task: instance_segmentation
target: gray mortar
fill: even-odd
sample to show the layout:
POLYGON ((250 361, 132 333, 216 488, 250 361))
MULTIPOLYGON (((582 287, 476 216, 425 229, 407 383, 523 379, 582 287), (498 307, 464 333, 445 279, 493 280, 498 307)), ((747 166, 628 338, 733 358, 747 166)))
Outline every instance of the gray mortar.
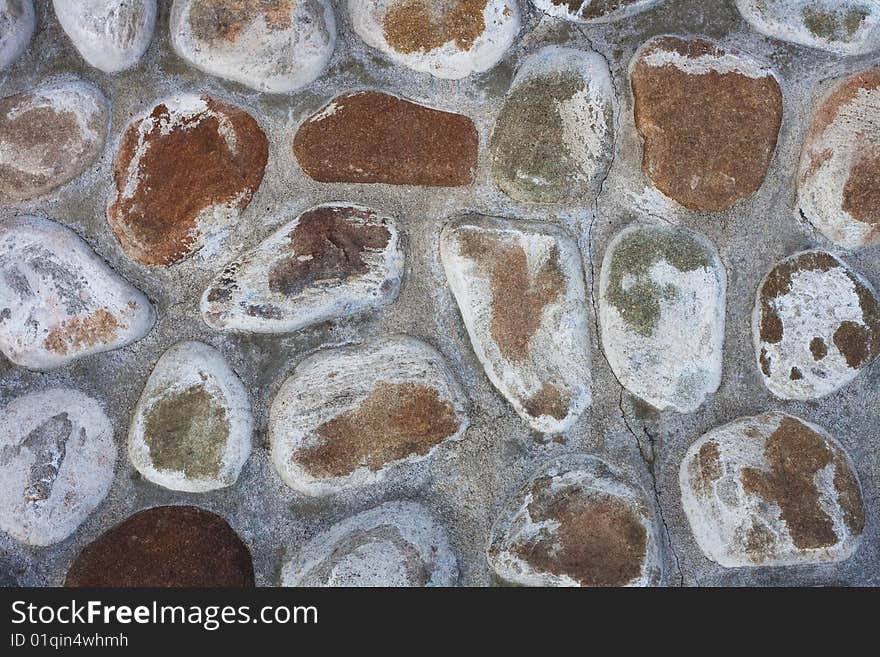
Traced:
POLYGON ((760 279, 780 259, 799 250, 821 246, 838 254, 880 289, 880 247, 843 253, 797 218, 794 182, 801 145, 815 99, 830 79, 880 62, 880 55, 844 58, 770 40, 749 29, 730 1, 669 0, 653 9, 616 23, 584 27, 546 18, 522 0, 523 28, 514 47, 494 70, 459 81, 440 80, 393 65, 363 44, 352 31, 344 4, 337 1, 338 43, 329 71, 304 91, 287 96, 267 96, 198 72, 172 53, 168 33, 169 0, 161 0, 156 36, 139 67, 110 76, 84 64, 45 2, 37 2, 38 30, 26 54, 0 77, 0 95, 4 96, 71 73, 96 83, 112 102, 112 131, 101 162, 86 175, 45 198, 0 209, 3 214, 28 213, 53 217, 74 228, 117 270, 152 298, 159 311, 159 323, 146 338, 122 350, 88 357, 49 374, 33 373, 0 361, 0 406, 23 393, 60 385, 74 387, 99 400, 114 423, 121 454, 109 496, 69 539, 48 548, 31 548, 0 534, 0 584, 12 573, 23 585, 59 585, 81 547, 138 510, 160 504, 194 504, 224 516, 252 549, 258 585, 278 585, 282 562, 309 538, 338 521, 389 499, 413 499, 424 503, 447 528, 460 564, 462 585, 494 584, 484 553, 491 525, 503 504, 547 458, 575 451, 601 456, 656 493, 666 530, 664 566, 668 585, 880 585, 878 490, 880 486, 880 363, 875 363, 843 390, 817 402, 782 402, 763 386, 753 351, 749 319, 760 279), (729 274, 723 384, 701 409, 689 415, 649 412, 620 387, 602 355, 595 329, 595 282, 592 286, 593 407, 562 439, 539 441, 489 383, 473 352, 438 260, 438 234, 446 219, 466 211, 559 222, 578 236, 588 276, 597 274, 608 242, 625 226, 636 220, 674 223, 702 233, 716 244, 729 274), (317 349, 400 332, 418 337, 440 349, 463 384, 471 403, 471 426, 464 441, 439 450, 425 478, 418 473, 370 491, 323 499, 304 498, 286 487, 269 464, 266 438, 267 409, 282 382, 300 360, 317 349), (738 417, 770 410, 787 411, 827 428, 851 453, 864 489, 867 523, 860 549, 851 559, 835 565, 727 570, 707 560, 694 543, 680 504, 677 470, 688 446, 705 432, 738 417), (664 33, 707 36, 754 55, 777 71, 785 97, 783 129, 766 181, 755 196, 720 214, 702 214, 677 207, 657 217, 639 210, 631 200, 649 184, 640 170, 641 145, 633 123, 628 67, 635 50, 650 37, 664 33), (265 180, 222 252, 206 262, 195 259, 167 269, 142 267, 124 256, 103 215, 112 187, 112 157, 125 124, 161 98, 177 92, 206 92, 246 107, 271 139, 265 180), (210 330, 199 318, 198 303, 202 290, 223 265, 308 207, 334 199, 362 203, 396 216, 406 237, 407 269, 399 300, 384 309, 345 321, 327 323, 287 336, 229 335, 210 330), (562 211, 518 205, 492 188, 487 147, 493 122, 518 62, 546 44, 595 48, 609 60, 620 106, 614 162, 596 207, 579 206, 562 211), (124 448, 131 412, 155 362, 166 348, 184 339, 199 339, 220 349, 251 392, 256 423, 255 448, 236 486, 205 494, 185 494, 162 489, 142 479, 128 461, 124 448), (446 189, 315 183, 304 176, 292 155, 292 139, 299 122, 337 94, 359 88, 377 88, 471 116, 480 131, 481 149, 476 185, 446 189))

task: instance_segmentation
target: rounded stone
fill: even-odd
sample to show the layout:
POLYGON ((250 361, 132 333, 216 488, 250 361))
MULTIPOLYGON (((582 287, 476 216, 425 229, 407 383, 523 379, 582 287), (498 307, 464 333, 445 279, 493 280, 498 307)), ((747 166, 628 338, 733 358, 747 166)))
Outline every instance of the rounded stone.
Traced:
POLYGON ((148 114, 131 123, 122 136, 114 167, 115 195, 107 210, 108 222, 128 256, 146 265, 172 265, 204 249, 206 258, 219 248, 260 185, 268 158, 268 141, 263 131, 251 115, 241 109, 206 96, 182 95, 162 101, 148 114))
POLYGON ((876 183, 880 175, 880 68, 873 68, 856 74, 836 83, 820 102, 807 134, 801 158, 798 182, 798 202, 801 215, 811 222, 824 236, 836 244, 848 248, 857 248, 877 244, 880 240, 880 186, 876 183))
POLYGON ((206 73, 242 84, 262 92, 285 94, 309 85, 326 70, 334 50, 336 37, 335 17, 331 3, 324 0, 175 0, 171 10, 170 27, 172 45, 177 54, 192 65, 206 73))
POLYGON ((32 0, 0 0, 0 71, 12 65, 23 53, 27 49, 36 27, 36 19, 32 0))
POLYGON ((391 303, 398 295, 403 274, 404 254, 401 236, 394 220, 364 206, 332 202, 309 209, 271 235, 254 250, 231 263, 211 282, 201 297, 201 314, 207 325, 219 330, 259 333, 287 333, 321 322, 347 317, 391 303))
POLYGON ((455 586, 458 580, 457 560, 450 546, 446 532, 422 506, 411 502, 389 502, 342 521, 311 540, 283 566, 280 585, 288 587, 422 587, 455 586))
POLYGON ((727 52, 711 42, 700 39, 684 40, 676 37, 662 36, 651 40, 640 49, 631 66, 630 74, 634 99, 635 125, 644 143, 643 171, 659 191, 688 209, 706 212, 719 212, 754 194, 762 184, 775 151, 783 110, 781 89, 773 73, 747 56, 727 52))
POLYGON ((532 4, 539 10, 551 16, 581 23, 601 23, 615 21, 649 9, 663 0, 531 0, 532 4))
POLYGON ((769 37, 831 52, 841 55, 859 55, 871 52, 880 48, 880 5, 870 0, 735 0, 740 13, 755 30, 769 37))
POLYGON ((90 65, 107 73, 115 73, 136 65, 150 45, 156 21, 156 0, 53 0, 54 9, 59 22, 79 53, 90 65))
POLYGON ((102 93, 90 84, 78 80, 47 85, 0 99, 0 202, 22 201, 46 194, 78 177, 96 162, 103 151, 108 130, 110 106, 102 93))
POLYGON ((783 399, 816 399, 837 391, 851 381, 880 354, 880 302, 870 284, 835 256, 823 251, 807 251, 790 256, 776 265, 759 286, 752 321, 752 327, 757 360, 764 382, 773 394, 783 399))
POLYGON ((0 529, 20 541, 34 546, 48 546, 69 537, 103 500, 111 486, 117 453, 110 421, 96 401, 73 389, 53 388, 15 398, 0 413, 0 529))
POLYGON ((489 379, 533 430, 547 434, 562 433, 571 427, 591 402, 591 379, 585 284, 579 249, 573 239, 561 229, 546 223, 507 220, 472 215, 451 222, 442 230, 440 238, 440 257, 450 287, 458 305, 473 348, 489 379))
POLYGON ((34 370, 49 370, 64 366, 79 358, 121 348, 143 338, 155 324, 156 314, 148 298, 118 275, 72 230, 51 220, 35 217, 20 216, 0 220, 0 350, 12 363, 34 370))
POLYGON ((166 588, 227 587, 242 588, 254 586, 254 573, 251 555, 247 546, 222 517, 194 506, 161 506, 138 512, 109 530, 82 550, 69 568, 65 582, 66 587, 145 587, 166 588))
POLYGON ((821 429, 800 419, 777 411, 758 416, 743 418, 708 432, 690 447, 680 467, 682 505, 697 543, 706 557, 728 568, 748 566, 781 566, 842 561, 854 553, 866 522, 860 486, 851 462, 841 446, 821 429))
POLYGON ((251 408, 246 389, 218 351, 201 342, 181 342, 168 349, 160 358, 149 377, 134 411, 129 436, 128 453, 134 467, 148 480, 165 488, 187 492, 205 492, 234 485, 250 453, 253 423, 251 408))
POLYGON ((383 482, 393 470, 413 465, 431 457, 442 444, 463 439, 468 423, 464 394, 440 354, 426 344, 407 336, 395 336, 363 345, 323 351, 304 360, 281 387, 270 409, 269 434, 272 461, 281 478, 293 489, 308 495, 323 495, 383 482))
POLYGON ((656 225, 634 225, 619 233, 607 247, 600 276, 599 315, 604 352, 618 380, 630 392, 657 409, 687 413, 695 411, 720 386, 726 311, 726 272, 714 246, 703 236, 683 229, 656 225))
POLYGON ((377 49, 394 62, 423 73, 428 73, 440 78, 457 79, 488 70, 498 63, 515 40, 520 28, 520 12, 515 0, 449 0, 441 3, 431 0, 348 0, 348 7, 354 30, 369 46, 377 49))
POLYGON ((568 456, 553 460, 540 469, 519 492, 509 500, 491 529, 487 557, 491 569, 505 583, 523 586, 573 586, 596 587, 647 586, 660 584, 662 565, 655 527, 654 512, 642 490, 602 460, 591 456, 568 456))
POLYGON ((611 77, 605 60, 596 53, 555 46, 547 46, 528 58, 519 68, 499 113, 491 138, 492 175, 497 187, 516 200, 528 203, 593 202, 608 172, 613 154, 615 99, 611 77))

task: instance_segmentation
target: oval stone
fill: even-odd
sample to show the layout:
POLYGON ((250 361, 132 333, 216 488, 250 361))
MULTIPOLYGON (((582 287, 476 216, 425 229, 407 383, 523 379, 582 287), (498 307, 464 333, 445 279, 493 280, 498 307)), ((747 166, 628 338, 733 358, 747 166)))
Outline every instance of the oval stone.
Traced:
POLYGON ((450 222, 440 235, 440 255, 447 279, 459 308, 473 348, 489 379, 533 430, 545 433, 561 433, 570 427, 590 404, 591 375, 584 275, 578 245, 564 231, 550 224, 499 219, 474 215, 450 222))
POLYGON ((278 230, 251 252, 239 258, 225 268, 206 289, 200 302, 203 320, 214 329, 258 333, 287 333, 324 321, 343 318, 390 303, 397 297, 403 272, 404 254, 400 236, 394 220, 366 207, 339 203, 332 203, 311 208, 278 230))
POLYGON ((572 586, 595 587, 648 586, 660 584, 662 566, 653 510, 642 490, 602 460, 589 456, 568 456, 550 461, 515 495, 509 500, 491 529, 487 557, 491 569, 505 583, 526 586, 572 586))
POLYGON ((82 550, 69 569, 65 581, 66 587, 144 587, 167 588, 227 587, 242 588, 254 586, 254 573, 251 555, 247 546, 222 517, 194 506, 160 506, 138 512, 109 530, 82 550))
POLYGON ((296 157, 305 174, 319 182, 382 183, 401 185, 444 186, 463 186, 473 183, 477 160, 479 139, 476 128, 470 119, 462 115, 430 108, 407 100, 376 91, 366 91, 340 96, 305 121, 297 131, 293 146, 296 157))
POLYGON ((461 440, 468 426, 465 396, 440 354, 426 344, 405 335, 363 345, 322 351, 304 360, 281 387, 270 409, 269 432, 272 460, 277 472, 291 488, 307 495, 323 495, 381 482, 388 477, 392 469, 415 464, 428 458, 444 443, 461 440))
POLYGON ((0 99, 0 202, 20 201, 47 194, 77 177, 94 164, 103 151, 109 123, 109 104, 101 92, 90 84, 80 81, 70 81, 38 87, 33 90, 0 99))
POLYGON ((639 50, 630 69, 636 126, 644 144, 643 171, 660 192, 689 209, 706 212, 723 211, 756 192, 763 182, 776 147, 783 109, 781 89, 773 73, 746 56, 726 52, 711 42, 699 39, 685 40, 675 37, 662 36, 651 40, 639 50))
POLYGON ((18 540, 31 545, 48 546, 69 537, 103 500, 111 486, 117 453, 111 423, 98 403, 76 390, 53 388, 15 398, 0 413, 0 529, 18 540))
POLYGON ((175 0, 171 10, 170 27, 172 45, 177 54, 192 65, 209 74, 240 83, 262 92, 273 93, 287 93, 308 85, 320 76, 327 67, 334 51, 336 36, 335 18, 331 4, 326 0, 263 0, 259 2, 236 0, 175 0))
POLYGON ((135 120, 123 134, 115 162, 114 175, 116 193, 107 211, 108 221, 125 252, 133 259, 147 265, 172 265, 207 247, 209 254, 221 244, 260 185, 268 158, 268 141, 262 130, 250 114, 239 108, 208 97, 184 95, 169 99, 159 104, 147 115, 135 120))
POLYGON ((501 59, 512 44, 520 28, 520 13, 516 2, 512 0, 453 0, 439 3, 433 0, 348 0, 348 7, 355 32, 370 46, 377 49, 394 62, 423 73, 429 73, 439 78, 458 79, 490 69, 501 59))
POLYGON ((59 22, 79 53, 90 65, 108 73, 115 73, 136 65, 150 45, 156 21, 156 0, 53 0, 54 9, 59 22))
POLYGON ((492 175, 497 187, 519 202, 554 203, 579 200, 590 203, 595 199, 611 164, 613 148, 615 100, 610 73, 604 59, 596 53, 549 45, 528 58, 520 67, 500 111, 491 137, 492 175))
POLYGON ((33 35, 36 25, 36 19, 32 0, 0 0, 0 71, 10 66, 21 56, 28 46, 33 35))
POLYGON ((615 237, 607 248, 601 271, 599 313, 604 352, 617 378, 628 391, 660 410, 671 409, 684 414, 694 411, 720 386, 726 310, 726 271, 714 247, 705 237, 683 229, 663 226, 636 225, 627 228, 615 237))
POLYGON ((801 215, 811 222, 826 238, 843 247, 854 248, 873 245, 880 241, 880 165, 880 68, 874 68, 849 77, 837 83, 821 100, 807 134, 801 159, 798 183, 798 201, 801 215))
POLYGON ((187 492, 204 492, 234 485, 250 453, 253 422, 248 394, 242 383, 217 350, 201 342, 181 342, 168 349, 157 362, 134 410, 128 441, 128 453, 134 467, 148 480, 165 488, 187 492))
POLYGON ((706 557, 725 567, 760 566, 779 566, 840 561, 849 557, 855 550, 864 527, 865 517, 860 486, 851 462, 841 446, 821 429, 798 418, 772 411, 759 416, 743 418, 708 432, 690 447, 680 467, 680 483, 683 507, 698 545, 706 557))
POLYGON ((0 351, 15 364, 34 370, 48 370, 64 366, 78 358, 120 348, 139 340, 152 328, 156 318, 154 308, 146 297, 118 275, 72 230, 53 221, 36 217, 19 216, 0 220, 0 351))
POLYGON ((458 565, 445 531, 423 507, 413 502, 389 502, 342 521, 310 541, 283 566, 281 585, 287 587, 423 587, 454 586, 458 579, 458 565))
POLYGON ((793 255, 779 263, 763 280, 758 291, 752 322, 756 355, 764 382, 773 394, 783 399, 816 399, 835 392, 851 381, 880 354, 880 302, 870 284, 835 256, 824 251, 809 251, 793 255))
POLYGON ((663 0, 531 0, 532 4, 539 10, 551 16, 581 23, 601 23, 615 21, 649 9, 663 0))

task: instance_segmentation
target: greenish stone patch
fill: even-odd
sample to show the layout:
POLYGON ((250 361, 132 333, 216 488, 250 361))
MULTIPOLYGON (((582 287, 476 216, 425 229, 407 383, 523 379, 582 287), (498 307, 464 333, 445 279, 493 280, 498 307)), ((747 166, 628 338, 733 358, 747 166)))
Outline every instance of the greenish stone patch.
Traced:
POLYGON ((816 7, 808 6, 802 10, 803 21, 808 30, 818 37, 830 41, 838 41, 851 39, 862 23, 870 15, 866 8, 853 8, 845 12, 823 10, 816 7))

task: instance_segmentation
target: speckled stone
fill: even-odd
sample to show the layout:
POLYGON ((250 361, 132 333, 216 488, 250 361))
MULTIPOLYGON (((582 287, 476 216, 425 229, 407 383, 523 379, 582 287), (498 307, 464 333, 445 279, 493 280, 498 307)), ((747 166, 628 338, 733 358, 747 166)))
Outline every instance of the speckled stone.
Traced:
POLYGON ((36 26, 36 20, 32 0, 0 0, 0 71, 12 65, 23 53, 28 47, 36 26))
POLYGON ((541 11, 551 16, 565 19, 570 21, 586 23, 601 23, 619 20, 653 7, 664 0, 531 0, 532 4, 541 11))
POLYGON ((840 561, 849 557, 856 549, 866 521, 860 486, 851 462, 841 446, 821 429, 798 418, 773 411, 756 417, 743 418, 709 432, 692 445, 681 464, 680 481, 683 507, 698 545, 706 557, 726 567, 791 565, 840 561))

